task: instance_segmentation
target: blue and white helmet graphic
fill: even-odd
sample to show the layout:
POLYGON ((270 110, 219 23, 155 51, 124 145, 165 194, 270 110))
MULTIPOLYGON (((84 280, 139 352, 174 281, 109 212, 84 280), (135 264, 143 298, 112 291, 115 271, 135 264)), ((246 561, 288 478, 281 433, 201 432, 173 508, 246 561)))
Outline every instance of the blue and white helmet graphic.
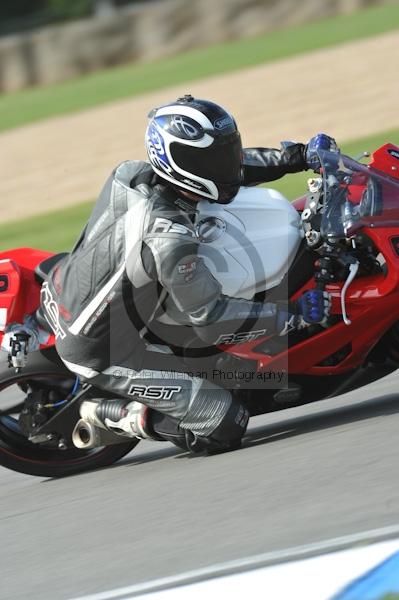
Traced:
POLYGON ((241 139, 234 118, 222 107, 209 101, 193 99, 189 94, 172 103, 153 109, 149 115, 149 122, 146 133, 145 142, 149 159, 154 170, 160 177, 177 187, 214 202, 229 203, 237 193, 241 183, 242 155, 241 139))

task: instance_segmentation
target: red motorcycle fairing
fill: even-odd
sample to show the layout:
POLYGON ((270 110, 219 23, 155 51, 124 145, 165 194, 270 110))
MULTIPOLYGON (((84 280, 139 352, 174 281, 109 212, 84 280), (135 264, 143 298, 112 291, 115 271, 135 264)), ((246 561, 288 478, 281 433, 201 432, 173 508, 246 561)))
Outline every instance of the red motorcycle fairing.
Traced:
MULTIPOLYGON (((0 253, 0 345, 2 339, 4 330, 6 326, 14 322, 22 323, 26 315, 33 314, 39 306, 40 302, 40 292, 41 284, 36 280, 35 273, 35 267, 48 257, 53 255, 53 253, 29 248, 20 248, 0 253)), ((48 341, 42 348, 54 345, 54 336, 50 336, 48 341)))
POLYGON ((391 143, 387 143, 379 148, 374 152, 372 153, 369 167, 380 171, 396 179, 399 179, 399 147, 391 143))
MULTIPOLYGON (((323 376, 340 375, 361 365, 368 354, 382 336, 399 318, 399 256, 394 249, 390 239, 399 236, 399 224, 397 228, 377 229, 366 229, 365 233, 371 238, 386 260, 387 274, 359 278, 351 284, 346 300, 347 311, 352 323, 348 326, 342 321, 275 356, 264 355, 260 349, 267 337, 235 346, 224 347, 224 350, 241 358, 257 361, 259 371, 275 371, 284 370, 284 365, 289 365, 289 374, 323 376), (319 366, 322 362, 349 344, 351 345, 351 351, 337 366, 319 366)), ((340 303, 342 284, 335 284, 325 287, 332 297, 332 315, 342 316, 340 303)), ((306 291, 314 286, 314 280, 311 279, 289 299, 293 301, 306 291)))
MULTIPOLYGON (((256 360, 259 372, 284 370, 284 366, 289 364, 289 373, 312 375, 337 375, 347 372, 360 365, 364 361, 365 357, 387 329, 399 318, 399 294, 398 283, 399 257, 393 250, 389 238, 399 236, 399 228, 386 230, 383 237, 378 230, 368 231, 369 235, 379 246, 386 259, 390 277, 379 275, 363 278, 352 283, 347 299, 347 309, 352 322, 350 326, 345 325, 343 321, 275 356, 268 356, 259 349, 267 337, 260 338, 243 344, 223 347, 225 351, 245 360, 256 360), (321 362, 348 344, 352 344, 352 350, 339 365, 332 367, 319 366, 321 362)), ((40 287, 34 276, 34 266, 50 255, 33 251, 40 259, 31 269, 27 267, 28 261, 21 268, 13 259, 0 262, 0 279, 2 274, 6 275, 10 283, 7 291, 0 292, 1 307, 7 309, 7 324, 14 322, 22 322, 24 315, 34 312, 39 305, 40 287)), ((341 315, 340 296, 342 285, 337 284, 326 287, 332 296, 332 315, 341 315)), ((294 300, 315 284, 310 280, 290 300, 294 300)), ((45 347, 54 345, 54 336, 51 337, 45 347)))
MULTIPOLYGON (((362 365, 370 352, 388 329, 399 320, 399 193, 390 188, 384 199, 384 209, 381 214, 363 217, 359 221, 357 226, 374 244, 385 260, 385 273, 361 277, 352 282, 346 296, 346 309, 352 324, 346 325, 342 320, 329 328, 294 345, 279 354, 272 356, 261 351, 268 337, 234 346, 224 346, 223 350, 240 358, 256 361, 258 371, 284 371, 289 364, 289 374, 316 376, 329 376, 345 374, 362 365), (333 366, 321 364, 341 349, 346 356, 333 366)), ((349 201, 358 205, 362 200, 371 170, 382 172, 382 185, 389 187, 389 178, 399 179, 399 148, 392 144, 386 144, 373 153, 369 166, 359 165, 360 171, 349 188, 349 201)), ((332 295, 332 314, 341 318, 341 291, 344 283, 328 284, 325 289, 332 295)), ((313 277, 289 299, 294 302, 303 292, 314 287, 315 283, 313 277)), ((305 208, 306 196, 302 196, 293 203, 299 212, 305 208)))

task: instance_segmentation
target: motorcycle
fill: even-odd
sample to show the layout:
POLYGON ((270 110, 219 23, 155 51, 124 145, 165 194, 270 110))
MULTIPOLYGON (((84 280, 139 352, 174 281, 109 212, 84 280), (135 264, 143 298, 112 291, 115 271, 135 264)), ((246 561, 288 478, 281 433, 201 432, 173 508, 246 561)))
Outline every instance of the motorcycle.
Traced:
MULTIPOLYGON (((282 372, 288 375, 286 388, 242 389, 242 397, 252 416, 303 404, 343 393, 387 374, 399 366, 399 147, 386 143, 373 153, 368 166, 337 152, 320 151, 320 176, 309 180, 307 194, 291 203, 276 191, 264 188, 242 188, 232 204, 226 206, 200 201, 196 229, 205 261, 221 283, 225 294, 232 296, 273 301, 294 300, 314 286, 331 294, 332 306, 328 327, 319 325, 288 332, 288 336, 268 336, 264 330, 234 333, 221 336, 217 343, 220 351, 215 357, 215 367, 222 372, 233 371, 237 364, 248 365, 258 374, 282 372), (223 268, 214 260, 215 252, 223 254, 223 268)), ((114 433, 87 416, 86 404, 110 395, 82 381, 69 371, 57 354, 54 332, 41 330, 40 349, 28 354, 24 363, 18 363, 24 341, 16 336, 9 353, 0 352, 0 465, 16 471, 37 476, 58 477, 113 464, 132 450, 140 440, 124 432, 114 433)), ((22 322, 39 308, 41 286, 52 269, 64 256, 29 248, 20 248, 0 253, 0 343, 9 324, 22 322)), ((242 382, 233 383, 239 394, 242 382)))

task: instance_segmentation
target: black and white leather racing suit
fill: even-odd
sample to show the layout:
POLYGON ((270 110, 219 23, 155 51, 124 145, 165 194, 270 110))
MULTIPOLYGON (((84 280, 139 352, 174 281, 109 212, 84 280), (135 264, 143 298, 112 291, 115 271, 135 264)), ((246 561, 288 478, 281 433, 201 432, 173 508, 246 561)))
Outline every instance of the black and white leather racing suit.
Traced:
MULTIPOLYGON (((199 256, 200 242, 195 233, 196 204, 187 200, 160 179, 146 162, 126 161, 115 169, 105 184, 86 226, 71 253, 55 266, 43 286, 41 307, 56 335, 59 355, 71 370, 98 387, 144 404, 175 420, 180 431, 191 432, 192 439, 212 441, 217 445, 241 439, 247 425, 248 413, 228 389, 221 388, 209 379, 191 376, 179 354, 188 344, 188 337, 200 340, 204 347, 212 347, 221 334, 239 330, 244 322, 246 332, 255 326, 273 333, 276 329, 276 305, 224 296, 219 283, 199 256)), ((255 148, 244 150, 243 186, 277 179, 286 174, 306 169, 304 144, 294 144, 283 150, 255 148)))

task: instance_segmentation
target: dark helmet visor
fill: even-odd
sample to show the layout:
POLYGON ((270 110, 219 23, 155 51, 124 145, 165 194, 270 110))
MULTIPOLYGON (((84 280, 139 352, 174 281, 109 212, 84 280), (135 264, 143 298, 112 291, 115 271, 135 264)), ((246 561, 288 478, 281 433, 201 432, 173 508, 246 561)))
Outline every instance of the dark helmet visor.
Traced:
POLYGON ((237 131, 228 135, 224 135, 216 138, 212 146, 205 148, 200 148, 176 142, 172 142, 170 146, 171 155, 176 164, 182 169, 194 175, 213 181, 216 185, 220 184, 239 185, 241 181, 242 155, 242 147, 240 135, 237 131))

